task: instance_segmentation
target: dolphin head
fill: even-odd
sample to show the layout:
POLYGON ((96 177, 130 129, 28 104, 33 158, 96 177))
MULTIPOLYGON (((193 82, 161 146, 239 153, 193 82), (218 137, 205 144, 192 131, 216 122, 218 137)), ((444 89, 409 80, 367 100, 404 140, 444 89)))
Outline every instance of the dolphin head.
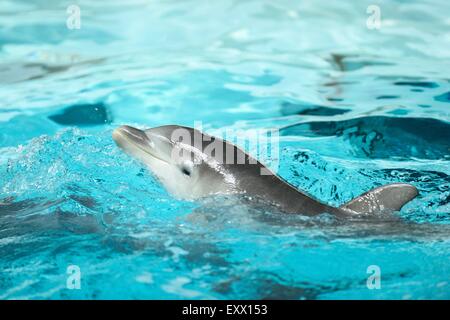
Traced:
MULTIPOLYGON (((234 193, 234 177, 225 168, 222 162, 217 160, 214 156, 205 153, 205 149, 209 143, 204 139, 204 135, 199 131, 192 128, 173 125, 169 125, 142 130, 126 125, 114 130, 112 136, 117 145, 127 153, 136 158, 146 165, 170 193, 181 199, 195 199, 214 194, 221 194, 234 193)), ((225 143, 221 140, 217 139, 221 144, 225 143)))

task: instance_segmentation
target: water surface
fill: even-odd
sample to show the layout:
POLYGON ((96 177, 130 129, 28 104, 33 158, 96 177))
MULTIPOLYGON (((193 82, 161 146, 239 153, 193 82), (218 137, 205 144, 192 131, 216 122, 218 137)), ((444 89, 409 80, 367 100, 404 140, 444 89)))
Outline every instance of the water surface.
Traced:
POLYGON ((445 1, 272 1, 78 1, 81 11, 81 29, 67 29, 66 1, 3 1, 0 5, 0 252, 0 299, 209 299, 258 299, 265 298, 308 299, 450 299, 450 225, 450 82, 450 35, 449 4, 445 1), (146 127, 173 124, 193 126, 195 121, 202 121, 205 130, 280 130, 279 174, 290 183, 331 204, 339 205, 372 188, 390 182, 412 183, 420 190, 420 196, 391 217, 342 221, 326 214, 311 218, 287 215, 249 207, 230 197, 217 197, 198 202, 180 201, 169 195, 143 166, 121 152, 110 139, 112 130, 123 123, 146 127), (81 290, 70 290, 66 287, 67 269, 72 264, 81 269, 81 290), (367 289, 367 268, 373 264, 381 268, 381 290, 367 289), (381 7, 381 29, 367 29, 368 5, 381 7))

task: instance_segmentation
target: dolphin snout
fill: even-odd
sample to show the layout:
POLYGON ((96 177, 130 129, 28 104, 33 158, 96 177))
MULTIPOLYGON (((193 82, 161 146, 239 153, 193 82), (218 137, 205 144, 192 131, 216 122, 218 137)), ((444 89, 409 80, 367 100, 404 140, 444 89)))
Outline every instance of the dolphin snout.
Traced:
POLYGON ((117 142, 124 138, 127 139, 131 140, 136 143, 141 144, 148 142, 148 138, 144 131, 141 130, 127 125, 124 125, 119 127, 114 130, 112 135, 113 139, 117 142))
POLYGON ((155 158, 168 163, 171 161, 171 144, 164 141, 161 137, 127 125, 123 125, 115 129, 112 134, 112 137, 116 144, 127 153, 140 159, 146 163, 149 158, 155 158))

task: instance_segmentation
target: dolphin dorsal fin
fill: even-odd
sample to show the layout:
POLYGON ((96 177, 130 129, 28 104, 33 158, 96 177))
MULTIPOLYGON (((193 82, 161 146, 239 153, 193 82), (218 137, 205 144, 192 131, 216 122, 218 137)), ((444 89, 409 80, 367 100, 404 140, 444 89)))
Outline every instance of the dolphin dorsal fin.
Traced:
POLYGON ((381 212, 389 212, 398 211, 408 202, 418 195, 418 191, 413 185, 397 183, 382 186, 371 190, 343 205, 339 208, 345 211, 352 211, 352 213, 358 213, 369 214, 381 212))

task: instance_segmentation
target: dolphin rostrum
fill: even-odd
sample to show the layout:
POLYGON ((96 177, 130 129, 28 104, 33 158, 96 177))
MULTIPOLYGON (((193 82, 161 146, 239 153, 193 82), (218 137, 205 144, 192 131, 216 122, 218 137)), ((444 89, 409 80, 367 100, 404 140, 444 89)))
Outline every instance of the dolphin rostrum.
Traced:
POLYGON ((309 215, 316 215, 322 213, 329 213, 337 215, 358 214, 372 214, 398 211, 408 202, 418 195, 417 189, 413 185, 398 183, 385 185, 371 190, 339 207, 330 206, 306 194, 274 174, 260 174, 264 171, 270 171, 267 167, 236 146, 224 140, 205 134, 193 128, 173 125, 166 125, 145 130, 141 130, 130 126, 122 126, 114 130, 113 138, 117 145, 127 153, 143 162, 153 173, 169 192, 181 199, 198 199, 209 195, 222 194, 243 194, 249 198, 262 199, 266 202, 279 208, 282 212, 309 215))

